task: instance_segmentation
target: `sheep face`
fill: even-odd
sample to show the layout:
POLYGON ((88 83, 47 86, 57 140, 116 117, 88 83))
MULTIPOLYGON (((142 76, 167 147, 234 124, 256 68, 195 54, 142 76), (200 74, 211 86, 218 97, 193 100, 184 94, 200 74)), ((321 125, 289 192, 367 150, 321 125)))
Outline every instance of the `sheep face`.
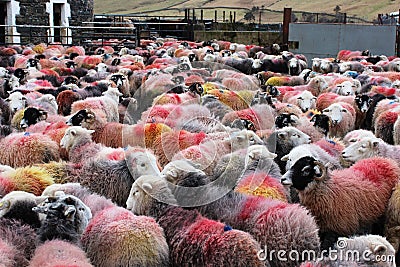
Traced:
POLYGON ((27 105, 27 101, 26 97, 19 92, 15 92, 11 94, 10 94, 8 98, 6 100, 9 104, 10 111, 14 113, 15 112, 26 107, 27 105))
POLYGON ((331 62, 327 60, 322 60, 320 61, 320 65, 319 67, 322 73, 329 73, 331 70, 332 69, 331 62))
POLYGON ((316 100, 317 98, 308 91, 303 91, 297 98, 297 102, 302 111, 305 112, 316 107, 316 100))
POLYGON ((356 96, 354 102, 355 100, 356 105, 358 108, 362 113, 366 113, 368 110, 372 102, 372 100, 368 95, 364 94, 362 95, 358 95, 356 96))
POLYGON ((146 151, 144 152, 138 151, 140 152, 136 152, 128 153, 127 155, 128 165, 131 171, 136 174, 135 176, 137 177, 143 175, 160 175, 160 169, 157 163, 157 160, 155 156, 151 153, 146 151))
POLYGON ((178 179, 182 176, 188 174, 195 174, 206 175, 203 171, 198 169, 191 164, 187 161, 183 160, 176 160, 169 163, 165 166, 161 172, 161 176, 166 180, 171 183, 176 185, 178 179))
POLYGON ((242 130, 238 132, 235 132, 227 139, 226 140, 231 142, 231 147, 235 150, 246 148, 249 146, 257 144, 263 144, 263 142, 260 137, 256 135, 253 131, 249 130, 242 130))
POLYGON ((46 214, 46 219, 53 217, 54 215, 61 216, 68 220, 73 221, 77 220, 79 222, 79 226, 78 233, 83 233, 84 230, 92 217, 91 209, 85 205, 81 200, 74 196, 70 195, 66 195, 61 191, 56 191, 54 197, 49 197, 44 201, 36 206, 32 210, 38 213, 46 214))
POLYGON ((79 137, 84 136, 90 135, 90 134, 94 133, 94 130, 88 130, 79 126, 72 126, 66 130, 64 135, 60 142, 60 144, 61 148, 65 148, 68 151, 79 139, 79 137))
POLYGON ((110 78, 108 79, 114 82, 119 89, 122 85, 123 87, 124 81, 125 83, 127 79, 125 75, 118 73, 114 73, 116 74, 112 74, 110 78))
POLYGON ((148 215, 155 201, 166 203, 173 205, 177 205, 176 200, 172 193, 168 187, 168 183, 163 179, 161 177, 148 175, 145 175, 138 178, 133 184, 131 188, 129 196, 126 202, 127 209, 138 215, 148 215))
POLYGON ((245 159, 245 167, 249 166, 252 162, 256 161, 262 158, 273 159, 277 156, 275 153, 271 153, 267 148, 266 146, 262 145, 253 145, 249 147, 248 147, 245 159))
POLYGON ((320 67, 321 63, 322 60, 319 58, 313 58, 312 61, 312 70, 314 71, 318 71, 320 67))
POLYGON ((345 161, 354 163, 355 162, 361 159, 368 158, 372 157, 377 154, 378 147, 381 139, 366 137, 358 141, 353 143, 347 147, 342 151, 342 157, 345 161))
POLYGON ((308 135, 297 129, 293 127, 285 127, 281 129, 276 131, 277 135, 277 137, 286 143, 289 143, 293 145, 293 146, 297 146, 303 144, 307 144, 311 143, 311 139, 308 135))
POLYGON ((342 120, 343 118, 343 114, 348 112, 347 109, 343 108, 340 104, 334 103, 327 108, 322 111, 323 113, 324 114, 330 117, 333 125, 339 124, 342 120))
POLYGON ((32 107, 28 107, 24 112, 23 118, 22 119, 20 123, 20 127, 23 129, 25 129, 31 125, 33 125, 39 122, 39 121, 46 120, 47 118, 47 112, 41 109, 39 109, 32 107))
POLYGON ((349 81, 346 81, 342 83, 337 85, 336 87, 337 89, 336 93, 340 95, 348 96, 349 95, 354 95, 356 89, 357 89, 355 84, 349 81))
POLYGON ((275 120, 275 125, 277 128, 281 128, 291 126, 295 126, 298 122, 299 117, 292 113, 283 113, 279 115, 278 115, 275 120))
POLYGON ((99 63, 96 67, 98 73, 105 73, 107 72, 107 68, 108 68, 106 64, 103 63, 99 63))
POLYGON ((323 176, 324 172, 321 168, 321 166, 313 157, 308 156, 301 158, 283 175, 281 180, 283 185, 292 186, 296 189, 300 191, 305 190, 309 185, 311 183, 315 181, 319 181, 323 176))
POLYGON ((343 73, 351 69, 351 63, 347 62, 342 62, 344 63, 340 63, 339 66, 339 72, 342 73, 343 73))
POLYGON ((396 80, 392 82, 391 87, 393 88, 400 89, 400 80, 396 80))
POLYGON ((324 114, 317 114, 313 116, 310 121, 314 123, 313 126, 317 128, 319 130, 325 135, 329 134, 329 130, 331 122, 330 117, 324 114))
POLYGON ((8 70, 3 67, 0 67, 0 78, 4 78, 4 77, 8 76, 8 72, 9 74, 8 70))
POLYGON ((70 118, 66 123, 67 125, 72 126, 79 126, 83 123, 82 122, 87 120, 94 119, 93 115, 86 109, 84 109, 77 112, 73 115, 70 118))

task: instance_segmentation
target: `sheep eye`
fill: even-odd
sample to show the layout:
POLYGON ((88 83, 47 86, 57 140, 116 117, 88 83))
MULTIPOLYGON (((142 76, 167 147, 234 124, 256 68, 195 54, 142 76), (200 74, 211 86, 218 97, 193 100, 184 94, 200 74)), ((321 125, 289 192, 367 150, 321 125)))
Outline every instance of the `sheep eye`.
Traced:
POLYGON ((147 164, 143 163, 139 165, 142 167, 145 167, 146 165, 147 164))
POLYGON ((345 109, 343 109, 342 112, 346 113, 348 111, 345 109))

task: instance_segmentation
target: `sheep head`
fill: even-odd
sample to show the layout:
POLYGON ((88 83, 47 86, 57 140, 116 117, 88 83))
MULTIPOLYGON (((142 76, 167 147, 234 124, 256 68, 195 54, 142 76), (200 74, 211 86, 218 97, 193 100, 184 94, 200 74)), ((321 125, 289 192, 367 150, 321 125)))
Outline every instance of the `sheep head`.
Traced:
POLYGON ((342 159, 345 161, 354 163, 355 162, 361 159, 368 158, 378 155, 378 151, 379 145, 382 141, 381 139, 374 137, 365 137, 363 138, 362 138, 357 142, 352 143, 352 144, 345 148, 342 152, 342 159))
POLYGON ((133 184, 130 191, 129 196, 126 202, 127 209, 138 215, 150 215, 151 210, 155 203, 156 202, 167 203, 171 205, 177 205, 177 201, 169 188, 167 181, 158 176, 150 175, 145 175, 139 177, 133 184))
POLYGON ((9 108, 11 112, 15 112, 26 107, 27 105, 27 98, 20 92, 13 92, 4 100, 9 103, 9 108))
POLYGON ((262 145, 253 145, 248 147, 245 159, 245 167, 249 166, 252 162, 256 161, 262 158, 274 159, 277 155, 278 154, 273 153, 268 150, 266 146, 262 145))
POLYGON ((47 111, 45 111, 45 110, 33 107, 28 107, 28 108, 24 110, 24 114, 20 124, 21 129, 25 129, 29 127, 31 125, 38 123, 39 121, 46 120, 47 118, 47 111))
POLYGON ((298 94, 297 101, 298 105, 301 109, 304 113, 305 112, 316 107, 316 101, 317 97, 316 97, 310 92, 306 90, 299 95, 298 94))
POLYGON ((198 169, 195 165, 195 164, 185 160, 175 160, 170 162, 165 166, 161 172, 161 176, 166 180, 171 183, 176 185, 180 177, 185 176, 189 174, 195 174, 206 175, 202 170, 198 169))
POLYGON ((311 143, 311 137, 294 127, 288 126, 290 127, 283 127, 283 128, 276 131, 276 135, 279 139, 285 143, 289 143, 293 145, 294 146, 298 146, 298 145, 311 143))
POLYGON ((310 183, 315 182, 313 181, 319 182, 324 180, 328 178, 327 173, 327 167, 325 166, 314 158, 310 156, 306 156, 297 160, 295 164, 283 175, 281 181, 283 185, 289 186, 293 186, 296 190, 302 191, 306 189, 310 183))
POLYGON ((322 111, 322 112, 330 117, 332 121, 332 124, 335 125, 339 124, 342 120, 343 118, 343 114, 348 112, 348 110, 338 103, 333 103, 335 104, 332 104, 327 108, 322 111))
POLYGON ((65 148, 68 151, 81 140, 85 139, 87 140, 91 140, 91 134, 94 133, 94 130, 90 130, 83 128, 79 126, 71 126, 66 130, 62 139, 61 138, 60 144, 61 148, 65 148))

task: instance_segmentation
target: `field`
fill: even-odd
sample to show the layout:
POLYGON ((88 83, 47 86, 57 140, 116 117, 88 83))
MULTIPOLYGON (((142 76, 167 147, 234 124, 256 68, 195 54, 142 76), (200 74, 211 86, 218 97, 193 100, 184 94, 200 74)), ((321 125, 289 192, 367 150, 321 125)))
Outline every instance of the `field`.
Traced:
MULTIPOLYGON (((336 6, 340 6, 340 12, 345 12, 349 16, 354 16, 371 21, 377 18, 378 13, 384 14, 400 10, 398 1, 388 0, 381 1, 367 0, 343 0, 335 1, 321 0, 317 1, 309 0, 248 0, 250 1, 234 0, 229 1, 223 0, 163 0, 159 1, 143 0, 132 1, 118 0, 95 0, 95 14, 146 14, 150 16, 167 15, 171 15, 184 16, 184 9, 189 8, 204 9, 204 18, 214 18, 214 11, 207 9, 216 8, 226 11, 228 17, 229 11, 236 11, 237 21, 243 20, 244 13, 253 7, 263 7, 270 10, 282 11, 284 7, 290 7, 295 11, 300 11, 329 13, 333 14, 336 6)), ((271 12, 266 12, 261 20, 265 21, 280 22, 283 16, 279 13, 271 12)))

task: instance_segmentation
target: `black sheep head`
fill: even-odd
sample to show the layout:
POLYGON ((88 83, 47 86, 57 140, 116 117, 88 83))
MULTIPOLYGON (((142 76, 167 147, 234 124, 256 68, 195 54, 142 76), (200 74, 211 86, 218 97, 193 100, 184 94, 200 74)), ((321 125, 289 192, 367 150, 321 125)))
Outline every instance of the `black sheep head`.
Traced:
POLYGON ((65 64, 67 68, 69 68, 73 69, 77 66, 75 62, 71 60, 69 62, 68 60, 65 64))
POLYGON ((63 84, 64 85, 75 84, 79 86, 79 79, 75 76, 68 76, 64 79, 63 84))
POLYGON ((310 121, 314 123, 313 126, 320 130, 325 136, 329 133, 329 130, 331 125, 331 121, 330 117, 324 114, 315 114, 311 119, 310 121))
POLYGON ((15 69, 14 74, 14 76, 18 78, 19 80, 20 81, 25 79, 28 74, 28 71, 20 68, 16 68, 18 69, 15 69))
POLYGON ((25 129, 29 127, 31 125, 33 125, 39 122, 39 121, 46 120, 47 118, 47 111, 33 107, 28 107, 28 108, 24 110, 24 114, 22 119, 20 123, 20 127, 23 129, 25 129))
POLYGON ((281 181, 283 185, 289 185, 300 191, 305 190, 308 185, 314 181, 320 182, 326 178, 326 172, 327 170, 325 166, 314 158, 310 156, 306 156, 297 160, 295 164, 283 175, 281 181))
POLYGON ((27 68, 38 68, 39 64, 39 60, 35 58, 31 58, 27 60, 27 68))
POLYGON ((291 113, 283 113, 279 115, 278 115, 275 120, 275 125, 277 128, 281 128, 289 126, 294 126, 297 122, 296 117, 298 120, 298 118, 295 114, 291 113))
POLYGON ((191 84, 188 89, 188 91, 196 94, 201 96, 203 94, 204 90, 201 84, 197 82, 196 82, 192 84, 191 84))
POLYGON ((126 79, 125 75, 116 73, 114 74, 112 74, 112 75, 109 79, 114 82, 118 89, 119 87, 119 89, 123 86, 124 82, 126 79))
POLYGON ((89 121, 93 119, 94 119, 93 113, 86 109, 83 109, 74 114, 66 123, 67 125, 72 126, 80 126, 83 121, 89 121))
POLYGON ((372 102, 372 100, 368 95, 364 94, 357 94, 354 100, 358 108, 362 113, 366 113, 368 110, 372 102))

